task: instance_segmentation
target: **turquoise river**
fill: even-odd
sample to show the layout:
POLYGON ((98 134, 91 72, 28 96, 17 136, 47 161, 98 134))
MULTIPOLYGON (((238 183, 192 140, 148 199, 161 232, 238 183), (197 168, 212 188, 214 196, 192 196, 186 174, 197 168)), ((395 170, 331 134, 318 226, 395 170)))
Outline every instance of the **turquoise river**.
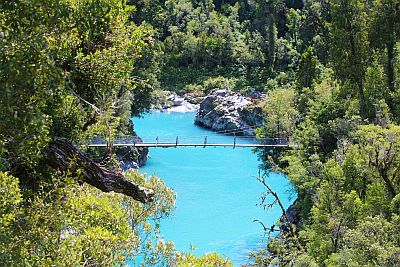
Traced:
MULTIPOLYGON (((172 216, 162 222, 161 231, 166 240, 173 240, 177 249, 201 255, 208 252, 217 252, 229 258, 237 267, 247 262, 249 252, 264 248, 267 240, 261 225, 253 220, 260 220, 268 227, 278 220, 280 213, 277 207, 267 211, 256 205, 260 202, 260 196, 263 191, 263 187, 256 179, 260 163, 251 148, 179 147, 181 148, 152 148, 149 153, 150 157, 145 166, 141 167, 141 172, 151 175, 155 174, 164 180, 166 184, 174 190, 177 195, 176 208, 172 216), (193 251, 189 250, 190 244, 197 248, 193 251)), ((206 135, 209 142, 228 143, 233 143, 233 137, 219 134, 213 132, 194 125, 195 113, 153 112, 141 118, 133 118, 136 132, 147 141, 154 141, 158 135, 160 142, 164 139, 175 140, 175 136, 179 136, 179 142, 194 140, 203 140, 206 135)), ((285 176, 278 174, 270 174, 267 180, 269 185, 280 195, 286 207, 290 206, 291 200, 290 186, 285 176)), ((241 142, 246 140, 237 140, 241 142)))

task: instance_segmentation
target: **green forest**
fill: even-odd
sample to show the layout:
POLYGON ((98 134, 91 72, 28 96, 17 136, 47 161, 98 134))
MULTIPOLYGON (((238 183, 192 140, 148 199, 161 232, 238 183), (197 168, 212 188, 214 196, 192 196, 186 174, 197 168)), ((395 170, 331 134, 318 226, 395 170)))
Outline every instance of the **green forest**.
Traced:
POLYGON ((173 213, 176 195, 160 178, 141 174, 137 171, 121 172, 116 151, 113 147, 92 149, 77 146, 97 136, 110 140, 119 135, 135 135, 129 118, 144 114, 161 101, 165 91, 203 96, 216 88, 227 88, 244 94, 253 88, 266 94, 266 100, 260 103, 266 123, 255 131, 258 137, 289 137, 297 142, 296 149, 276 148, 255 150, 262 161, 263 173, 280 172, 286 174, 297 196, 294 206, 297 219, 293 222, 282 219, 277 223, 282 233, 269 239, 266 250, 252 252, 253 266, 400 266, 400 0, 2 0, 0 4, 0 266, 125 266, 127 260, 143 259, 142 266, 233 266, 229 260, 215 253, 199 257, 176 251, 173 241, 163 240, 159 222, 173 213))

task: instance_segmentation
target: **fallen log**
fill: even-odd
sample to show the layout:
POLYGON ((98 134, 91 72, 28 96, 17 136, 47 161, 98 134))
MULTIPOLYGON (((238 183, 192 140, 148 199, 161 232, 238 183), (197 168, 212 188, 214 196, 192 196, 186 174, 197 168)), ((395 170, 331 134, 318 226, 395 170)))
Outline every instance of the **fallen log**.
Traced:
POLYGON ((124 194, 131 197, 136 200, 145 203, 151 201, 154 194, 155 193, 151 190, 140 186, 124 177, 123 174, 115 170, 110 169, 95 162, 68 140, 63 138, 58 138, 48 144, 50 145, 45 150, 48 160, 49 165, 54 168, 72 173, 72 176, 80 178, 83 181, 105 192, 110 192, 112 191, 124 194))

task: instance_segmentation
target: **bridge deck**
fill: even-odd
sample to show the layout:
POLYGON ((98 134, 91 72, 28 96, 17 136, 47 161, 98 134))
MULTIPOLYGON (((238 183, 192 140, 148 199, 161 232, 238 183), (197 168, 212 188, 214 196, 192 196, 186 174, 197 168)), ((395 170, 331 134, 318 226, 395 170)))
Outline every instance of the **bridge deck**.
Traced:
MULTIPOLYGON (((224 140, 218 140, 218 137, 207 138, 208 136, 195 137, 191 136, 177 136, 173 138, 164 136, 160 137, 153 137, 141 138, 134 136, 125 136, 123 137, 117 137, 112 140, 114 147, 142 147, 153 148, 160 147, 164 148, 177 147, 235 147, 263 148, 284 147, 296 147, 297 145, 288 138, 271 138, 255 139, 254 136, 246 137, 241 137, 233 136, 232 142, 228 143, 224 140)), ((98 137, 88 141, 90 143, 83 145, 87 147, 107 147, 108 143, 105 138, 98 137)))
MULTIPOLYGON (((117 143, 112 145, 115 147, 143 147, 154 148, 159 147, 163 148, 178 147, 240 147, 247 148, 245 147, 255 148, 278 147, 291 147, 291 145, 287 144, 239 144, 225 143, 221 144, 221 143, 217 144, 207 143, 208 144, 194 143, 177 143, 179 144, 173 143, 117 143)), ((90 144, 86 146, 89 147, 107 147, 107 144, 90 144)))

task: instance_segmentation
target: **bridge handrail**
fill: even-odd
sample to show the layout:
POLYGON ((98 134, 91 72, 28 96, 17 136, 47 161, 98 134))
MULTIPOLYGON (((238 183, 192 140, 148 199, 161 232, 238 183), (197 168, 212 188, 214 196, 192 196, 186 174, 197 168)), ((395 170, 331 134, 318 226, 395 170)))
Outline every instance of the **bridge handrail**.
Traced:
MULTIPOLYGON (((170 144, 174 143, 178 146, 178 143, 191 144, 201 144, 208 145, 226 143, 226 141, 221 142, 217 142, 219 137, 212 137, 206 135, 202 136, 175 136, 167 137, 163 136, 147 137, 143 138, 136 136, 117 136, 112 140, 113 144, 161 144, 170 144)), ((232 136, 233 138, 232 144, 235 146, 238 145, 248 144, 248 139, 249 140, 253 140, 258 144, 269 146, 296 146, 296 142, 294 142, 291 138, 283 137, 279 137, 275 138, 271 137, 263 138, 257 138, 254 136, 232 136), (247 142, 241 142, 245 139, 247 142)), ((108 145, 108 142, 106 138, 96 137, 88 141, 88 145, 94 146, 95 145, 108 145)))

